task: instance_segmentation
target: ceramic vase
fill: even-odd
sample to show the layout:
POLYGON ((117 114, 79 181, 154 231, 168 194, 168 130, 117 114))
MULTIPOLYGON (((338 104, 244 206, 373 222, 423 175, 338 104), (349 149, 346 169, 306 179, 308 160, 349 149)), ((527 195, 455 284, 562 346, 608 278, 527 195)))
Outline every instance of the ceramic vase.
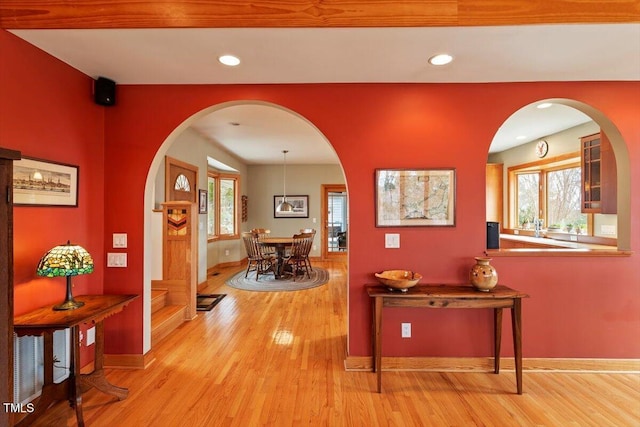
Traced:
POLYGON ((488 292, 497 285, 498 275, 494 267, 490 264, 491 258, 485 257, 475 257, 476 263, 471 269, 469 277, 471 283, 477 290, 481 291, 488 292))

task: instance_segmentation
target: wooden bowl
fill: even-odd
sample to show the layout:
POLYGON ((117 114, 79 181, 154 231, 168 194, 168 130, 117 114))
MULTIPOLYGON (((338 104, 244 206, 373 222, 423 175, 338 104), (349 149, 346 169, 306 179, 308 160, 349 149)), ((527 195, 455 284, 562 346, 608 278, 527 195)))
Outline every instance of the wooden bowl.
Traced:
POLYGON ((421 274, 406 270, 388 270, 379 273, 375 273, 375 276, 381 284, 382 284, 393 290, 399 290, 405 292, 410 288, 416 285, 422 277, 421 274))

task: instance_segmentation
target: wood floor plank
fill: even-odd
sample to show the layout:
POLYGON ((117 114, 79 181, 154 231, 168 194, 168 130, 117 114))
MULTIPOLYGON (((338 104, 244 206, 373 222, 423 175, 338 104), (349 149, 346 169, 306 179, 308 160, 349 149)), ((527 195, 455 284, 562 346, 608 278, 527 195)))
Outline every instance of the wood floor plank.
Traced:
MULTIPOLYGON (((182 325, 153 349, 157 360, 145 370, 107 370, 107 378, 114 384, 129 388, 129 397, 123 402, 92 389, 83 396, 85 424, 93 427, 110 426, 285 426, 302 425, 325 426, 593 426, 640 426, 640 375, 634 373, 604 374, 580 373, 524 372, 524 395, 513 394, 514 372, 506 371, 497 375, 485 372, 441 372, 385 371, 382 394, 375 393, 376 375, 367 371, 345 371, 344 361, 347 355, 347 290, 345 265, 339 263, 318 261, 317 265, 330 271, 330 283, 322 287, 296 292, 263 293, 238 290, 225 286, 223 281, 241 268, 227 268, 209 279, 205 293, 227 293, 226 297, 211 311, 198 313, 197 318, 182 325)), ((74 411, 64 402, 54 406, 34 426, 75 426, 74 411)))

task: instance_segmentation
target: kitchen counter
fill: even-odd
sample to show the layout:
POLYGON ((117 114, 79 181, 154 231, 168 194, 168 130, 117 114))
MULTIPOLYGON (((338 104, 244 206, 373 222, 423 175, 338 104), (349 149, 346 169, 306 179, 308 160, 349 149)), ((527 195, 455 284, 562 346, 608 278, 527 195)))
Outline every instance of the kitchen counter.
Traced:
POLYGON ((614 250, 617 248, 613 246, 574 242, 558 240, 546 237, 539 237, 519 235, 509 234, 500 234, 500 247, 505 249, 516 248, 532 248, 536 249, 545 248, 568 249, 581 249, 604 250, 614 250))

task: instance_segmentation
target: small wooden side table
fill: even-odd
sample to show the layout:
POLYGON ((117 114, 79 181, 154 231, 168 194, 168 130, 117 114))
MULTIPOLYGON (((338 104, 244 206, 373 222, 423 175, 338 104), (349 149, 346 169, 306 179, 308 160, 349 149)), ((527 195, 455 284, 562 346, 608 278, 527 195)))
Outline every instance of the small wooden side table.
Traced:
POLYGON ((82 407, 82 393, 94 387, 103 392, 114 396, 123 401, 128 395, 128 389, 114 386, 106 380, 103 369, 104 337, 103 322, 105 318, 122 311, 124 307, 137 297, 137 295, 84 295, 75 298, 86 305, 74 310, 56 311, 49 305, 19 316, 14 319, 14 330, 18 336, 44 336, 44 381, 42 393, 33 411, 17 422, 15 426, 26 426, 42 415, 51 404, 62 399, 68 399, 71 406, 75 409, 78 427, 84 426, 82 407), (70 376, 61 383, 54 383, 53 378, 54 357, 53 352, 53 332, 71 327, 70 376), (91 374, 80 374, 79 358, 80 354, 80 324, 95 324, 96 335, 94 363, 95 369, 91 374))
POLYGON ((377 392, 381 393, 382 331, 382 316, 384 307, 415 307, 438 308, 494 308, 494 373, 499 374, 502 321, 502 308, 511 308, 517 390, 517 394, 522 394, 522 362, 521 339, 521 299, 529 296, 500 284, 490 292, 484 292, 478 291, 470 285, 440 285, 426 284, 409 288, 407 292, 392 291, 383 286, 366 286, 368 294, 372 299, 373 311, 372 341, 373 347, 373 371, 377 373, 377 392))

